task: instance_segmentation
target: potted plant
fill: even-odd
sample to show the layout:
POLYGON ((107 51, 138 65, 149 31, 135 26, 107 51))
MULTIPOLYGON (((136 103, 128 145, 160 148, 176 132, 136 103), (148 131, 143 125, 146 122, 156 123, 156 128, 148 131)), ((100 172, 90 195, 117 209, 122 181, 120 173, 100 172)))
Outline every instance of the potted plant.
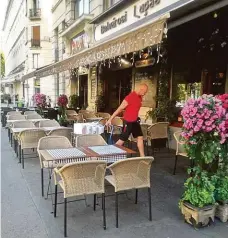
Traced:
POLYGON ((195 167, 191 169, 191 176, 187 181, 185 185, 185 191, 181 201, 181 210, 184 215, 187 222, 198 227, 207 225, 212 220, 213 222, 213 213, 216 208, 212 206, 215 204, 214 193, 215 187, 213 184, 212 177, 218 170, 220 163, 227 155, 226 145, 227 141, 227 136, 226 119, 228 115, 225 109, 223 108, 221 100, 216 98, 211 95, 204 95, 196 99, 189 99, 181 112, 184 120, 182 135, 186 142, 186 150, 190 159, 193 160, 195 167), (194 212, 190 216, 189 204, 187 209, 186 207, 186 202, 194 206, 199 208, 200 214, 196 213, 194 207, 194 212), (213 207, 208 208, 208 204, 213 207))
POLYGON ((97 110, 97 112, 101 112, 105 110, 105 105, 106 107, 105 102, 105 97, 101 95, 98 95, 96 99, 95 103, 97 110))
POLYGON ((47 105, 47 98, 45 94, 40 93, 36 93, 33 97, 33 99, 38 109, 40 115, 43 116, 44 112, 43 114, 43 111, 47 105))
POLYGON ((75 109, 78 114, 79 109, 80 111, 79 102, 79 96, 75 94, 74 94, 69 97, 70 103, 70 107, 75 109))
MULTIPOLYGON (((209 225, 211 221, 214 221, 215 211, 216 206, 215 205, 214 192, 215 188, 213 184, 210 180, 208 175, 206 171, 202 171, 200 167, 193 168, 194 175, 188 178, 184 185, 185 190, 181 200, 180 201, 180 205, 181 211, 184 216, 186 222, 192 225, 197 228, 209 225)), ((189 171, 189 173, 191 172, 193 171, 189 171)))
POLYGON ((66 119, 66 108, 68 103, 68 99, 66 95, 62 94, 64 95, 60 95, 58 98, 58 99, 57 103, 59 107, 60 117, 59 122, 61 126, 66 126, 68 125, 68 121, 66 119))
POLYGON ((212 176, 212 180, 214 184, 215 188, 214 194, 215 200, 216 200, 218 204, 216 208, 215 216, 219 218, 222 222, 227 222, 228 220, 228 176, 227 171, 225 171, 219 170, 216 175, 212 176))

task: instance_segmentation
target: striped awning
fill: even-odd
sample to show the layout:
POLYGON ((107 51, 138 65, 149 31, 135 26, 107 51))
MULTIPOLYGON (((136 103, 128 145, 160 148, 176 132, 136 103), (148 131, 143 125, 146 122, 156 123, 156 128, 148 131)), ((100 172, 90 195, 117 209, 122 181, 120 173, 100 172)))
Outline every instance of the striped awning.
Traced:
POLYGON ((161 43, 164 31, 164 28, 169 14, 168 14, 151 23, 148 23, 138 29, 132 29, 132 31, 125 33, 120 36, 113 39, 109 41, 97 44, 93 47, 80 52, 66 59, 48 66, 36 71, 35 75, 40 78, 43 77, 80 67, 81 66, 91 65, 101 61, 109 59, 129 53, 141 50, 149 46, 157 45, 157 44, 161 43))

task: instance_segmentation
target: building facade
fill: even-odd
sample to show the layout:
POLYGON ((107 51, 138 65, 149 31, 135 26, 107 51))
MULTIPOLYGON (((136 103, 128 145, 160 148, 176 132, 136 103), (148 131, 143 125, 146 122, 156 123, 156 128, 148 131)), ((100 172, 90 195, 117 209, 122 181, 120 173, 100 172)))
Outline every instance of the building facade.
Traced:
POLYGON ((51 4, 43 0, 9 0, 8 3, 5 20, 3 28, 5 39, 4 50, 6 62, 6 78, 1 82, 5 85, 12 97, 13 102, 15 103, 15 99, 21 100, 22 98, 25 102, 25 105, 29 106, 33 104, 32 97, 36 92, 48 92, 49 87, 46 83, 41 84, 40 80, 33 77, 23 78, 27 75, 37 69, 48 65, 52 63, 51 27, 52 23, 51 14, 50 15, 51 4))

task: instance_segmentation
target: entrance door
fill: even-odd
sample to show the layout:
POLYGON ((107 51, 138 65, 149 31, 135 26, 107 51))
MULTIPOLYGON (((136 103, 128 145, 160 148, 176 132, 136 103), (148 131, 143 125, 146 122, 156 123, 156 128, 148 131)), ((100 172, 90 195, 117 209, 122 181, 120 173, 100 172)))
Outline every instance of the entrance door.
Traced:
POLYGON ((105 91, 106 101, 106 111, 113 113, 118 107, 126 96, 131 92, 132 84, 132 69, 122 69, 124 70, 112 71, 107 72, 107 78, 105 79, 106 83, 106 87, 107 87, 105 91))
POLYGON ((79 103, 80 107, 87 108, 88 106, 88 76, 87 74, 85 75, 79 75, 79 103))

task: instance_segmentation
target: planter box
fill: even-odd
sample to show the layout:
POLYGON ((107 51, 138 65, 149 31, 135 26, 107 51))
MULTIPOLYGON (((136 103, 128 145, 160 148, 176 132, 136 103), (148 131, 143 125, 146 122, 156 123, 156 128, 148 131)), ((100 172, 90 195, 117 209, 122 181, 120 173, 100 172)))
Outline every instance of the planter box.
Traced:
POLYGON ((228 220, 228 201, 224 201, 226 202, 217 202, 219 203, 217 207, 216 206, 215 216, 221 220, 223 222, 227 222, 228 220))
POLYGON ((210 225, 211 222, 214 222, 215 212, 216 207, 215 205, 207 206, 200 208, 195 207, 189 203, 187 202, 183 202, 181 205, 181 211, 184 216, 186 222, 190 224, 194 227, 197 228, 204 227, 210 225))

